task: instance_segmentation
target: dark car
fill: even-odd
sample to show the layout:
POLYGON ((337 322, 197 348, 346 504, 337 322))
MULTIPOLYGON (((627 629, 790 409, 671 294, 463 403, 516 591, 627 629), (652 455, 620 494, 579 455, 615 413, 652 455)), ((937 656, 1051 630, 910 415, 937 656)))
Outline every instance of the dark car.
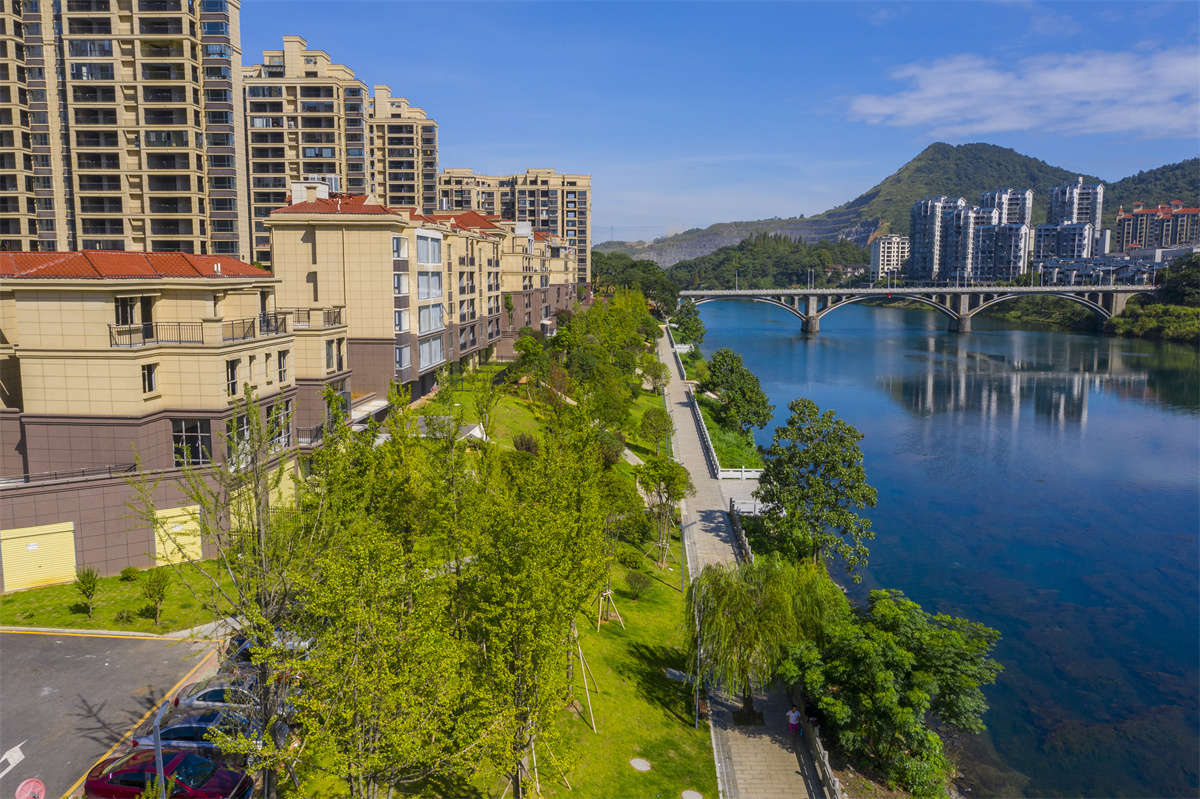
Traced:
MULTIPOLYGON (((222 674, 253 676, 257 675, 257 668, 253 662, 253 644, 244 633, 237 633, 230 638, 223 649, 218 670, 222 674)), ((276 629, 274 645, 292 654, 303 658, 312 646, 311 640, 303 639, 292 633, 276 629)))
MULTIPOLYGON (((231 735, 241 734, 252 739, 257 737, 251 722, 234 708, 221 709, 202 707, 191 707, 175 711, 161 721, 160 730, 162 745, 176 748, 217 752, 217 746, 207 737, 211 731, 218 728, 231 735)), ((152 748, 154 744, 152 730, 143 735, 135 737, 132 742, 134 746, 152 748)))
MULTIPOLYGON (((163 748, 164 780, 174 779, 173 797, 195 797, 205 799, 242 799, 250 796, 254 786, 253 779, 244 772, 228 768, 198 754, 174 748, 163 748)), ((154 749, 137 748, 131 753, 102 761, 88 773, 84 787, 85 796, 97 799, 123 799, 137 797, 157 779, 154 749)))

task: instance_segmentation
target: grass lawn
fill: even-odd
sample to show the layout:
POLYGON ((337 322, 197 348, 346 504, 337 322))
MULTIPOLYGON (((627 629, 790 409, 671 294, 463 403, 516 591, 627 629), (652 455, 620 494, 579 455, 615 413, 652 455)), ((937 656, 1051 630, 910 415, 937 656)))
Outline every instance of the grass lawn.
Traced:
MULTIPOLYGON (((654 442, 642 438, 639 428, 643 414, 650 408, 663 408, 663 397, 650 391, 644 391, 633 403, 626 433, 626 444, 629 449, 644 461, 655 454, 654 442)), ((660 445, 660 454, 665 447, 665 440, 660 445)))
POLYGON ((718 460, 722 468, 738 468, 763 469, 763 461, 751 436, 728 430, 717 423, 715 419, 716 402, 701 395, 695 395, 718 460))
MULTIPOLYGON (((152 605, 141 596, 141 587, 149 570, 140 573, 138 582, 123 582, 117 577, 101 578, 99 589, 94 600, 93 617, 90 622, 82 598, 72 584, 55 585, 15 592, 0 597, 0 624, 14 626, 96 629, 164 633, 185 629, 211 622, 215 618, 174 575, 162 608, 160 625, 155 625, 152 605)), ((200 591, 200 575, 189 574, 189 567, 182 567, 185 575, 200 591)), ((219 573, 217 563, 211 560, 203 565, 212 573, 219 573)), ((170 566, 158 567, 171 570, 170 566)))
MULTIPOLYGON (((522 433, 535 434, 540 430, 540 421, 531 403, 527 402, 522 388, 516 387, 513 394, 504 394, 498 403, 495 412, 496 422, 494 436, 494 441, 511 449, 515 436, 522 433)), ((469 379, 461 382, 456 380, 451 391, 452 401, 460 405, 464 413, 464 421, 469 424, 478 423, 479 419, 476 413, 473 401, 474 393, 469 379)), ((493 363, 482 366, 478 371, 493 376, 508 365, 493 363)), ((434 412, 432 404, 426 404, 417 409, 418 414, 423 415, 434 412)))
MULTIPOLYGON (((667 679, 665 668, 686 671, 683 654, 683 595, 679 592, 680 565, 667 561, 674 571, 660 570, 647 559, 643 561, 643 571, 655 578, 653 585, 636 601, 625 585, 625 568, 614 566, 613 583, 617 607, 625 621, 626 630, 614 619, 596 631, 595 606, 577 618, 584 654, 600 688, 591 695, 598 733, 591 730, 581 675, 577 666, 574 693, 579 706, 564 712, 562 721, 577 742, 577 762, 568 775, 572 791, 549 769, 542 769, 542 789, 545 794, 563 797, 677 797, 685 790, 694 790, 711 799, 717 796, 716 776, 708 724, 702 719, 698 730, 693 728, 694 719, 688 684, 667 679), (652 770, 639 773, 629 764, 632 758, 648 759, 652 770)), ((682 559, 678 540, 671 541, 676 558, 682 559)))

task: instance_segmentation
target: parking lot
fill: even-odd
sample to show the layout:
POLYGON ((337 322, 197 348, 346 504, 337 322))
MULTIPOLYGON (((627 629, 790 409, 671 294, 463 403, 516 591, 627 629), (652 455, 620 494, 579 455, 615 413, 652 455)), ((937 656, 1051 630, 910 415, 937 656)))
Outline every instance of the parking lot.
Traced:
POLYGON ((82 777, 101 758, 114 749, 135 728, 149 723, 150 713, 183 682, 192 681, 211 668, 211 643, 135 636, 0 630, 0 797, 11 795, 23 781, 33 778, 44 783, 47 797, 82 794, 82 777))

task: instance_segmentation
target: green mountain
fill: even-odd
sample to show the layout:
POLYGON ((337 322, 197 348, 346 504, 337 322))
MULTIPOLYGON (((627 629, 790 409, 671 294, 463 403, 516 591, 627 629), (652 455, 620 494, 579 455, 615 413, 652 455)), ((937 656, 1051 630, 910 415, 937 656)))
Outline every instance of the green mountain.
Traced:
MULTIPOLYGON (((1059 168, 1009 149, 983 143, 956 145, 935 143, 870 190, 849 202, 813 217, 721 223, 648 242, 603 242, 595 248, 605 252, 624 252, 636 259, 651 259, 666 267, 682 260, 694 259, 753 236, 769 233, 811 240, 844 238, 864 246, 875 233, 892 232, 907 234, 911 204, 932 195, 961 196, 976 204, 981 193, 1002 187, 1034 190, 1034 224, 1046 221, 1046 199, 1051 188, 1083 177, 1086 183, 1102 182, 1097 177, 1059 168)), ((1111 228, 1119 204, 1130 208, 1134 199, 1153 204, 1178 199, 1193 207, 1200 203, 1200 158, 1140 173, 1106 186, 1104 225, 1111 228)))

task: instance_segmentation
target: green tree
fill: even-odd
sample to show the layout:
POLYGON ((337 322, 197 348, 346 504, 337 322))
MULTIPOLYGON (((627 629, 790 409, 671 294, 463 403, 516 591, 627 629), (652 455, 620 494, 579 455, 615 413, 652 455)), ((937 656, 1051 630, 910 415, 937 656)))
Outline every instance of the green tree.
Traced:
POLYGON ((1193 254, 1184 258, 1176 259, 1166 270, 1162 282, 1162 292, 1164 303, 1194 307, 1200 307, 1200 254, 1193 254))
POLYGON ((855 511, 876 505, 877 492, 867 484, 862 453, 858 445, 863 436, 852 426, 837 417, 832 410, 821 413, 817 405, 809 399, 798 398, 787 405, 791 415, 784 425, 776 428, 771 447, 764 456, 765 466, 754 495, 763 504, 762 518, 769 535, 777 539, 782 549, 789 550, 798 558, 820 561, 823 551, 839 557, 856 582, 862 580, 857 570, 866 563, 869 553, 865 543, 875 537, 870 522, 855 511))
POLYGON ((86 564, 76 570, 76 578, 74 582, 74 586, 85 602, 89 621, 93 618, 94 599, 98 591, 99 585, 99 575, 96 569, 86 564))
POLYGON ((685 467, 679 463, 657 455, 633 469, 639 486, 648 498, 651 510, 655 513, 658 521, 658 529, 659 567, 665 567, 665 559, 675 505, 684 498, 695 494, 695 488, 685 467))
POLYGON ((686 601, 687 618, 697 620, 689 641, 689 661, 702 677, 708 675, 735 693, 741 692, 744 713, 753 713, 753 690, 771 683, 789 648, 803 641, 821 641, 825 627, 848 612, 845 598, 819 566, 810 562, 792 563, 775 556, 765 556, 731 566, 709 565, 690 585, 686 601))
POLYGON ((141 589, 142 596, 152 604, 154 611, 154 622, 157 626, 160 622, 162 605, 165 601, 169 587, 172 581, 172 575, 168 569, 158 568, 149 571, 141 589))
POLYGON ((514 370, 525 382, 527 400, 532 402, 533 390, 536 383, 544 378, 549 366, 549 362, 542 344, 534 335, 522 335, 514 344, 514 350, 518 356, 513 366, 514 370))
POLYGON ((696 304, 691 299, 685 299, 680 304, 672 319, 676 332, 675 338, 680 342, 697 347, 703 342, 706 333, 706 329, 700 317, 696 304))
POLYGON ((752 427, 764 428, 773 418, 774 408, 761 388, 758 378, 744 366, 741 356, 727 348, 721 348, 714 353, 709 363, 709 377, 706 384, 719 393, 722 405, 723 424, 744 434, 752 427))
POLYGON ((670 372, 667 366, 658 359, 653 352, 643 352, 639 361, 639 366, 643 379, 649 381, 655 393, 660 393, 665 386, 669 384, 670 372))
POLYGON ((933 617, 898 591, 872 591, 866 608, 855 609, 853 616, 828 627, 825 638, 790 646, 788 658, 780 670, 785 678, 803 682, 844 750, 859 753, 917 796, 942 796, 948 769, 938 736, 927 726, 931 712, 947 724, 966 733, 983 732, 982 717, 988 706, 979 686, 992 683, 1002 667, 989 656, 1000 634, 981 624, 940 614, 933 617))
POLYGON ((656 458, 659 454, 661 444, 669 433, 674 429, 672 420, 669 413, 665 409, 656 406, 648 409, 643 413, 639 427, 639 431, 644 438, 654 442, 656 458))
POLYGON ((477 370, 474 375, 473 382, 472 401, 474 409, 487 438, 491 440, 495 431, 496 422, 495 411, 502 397, 502 389, 489 370, 477 370))

